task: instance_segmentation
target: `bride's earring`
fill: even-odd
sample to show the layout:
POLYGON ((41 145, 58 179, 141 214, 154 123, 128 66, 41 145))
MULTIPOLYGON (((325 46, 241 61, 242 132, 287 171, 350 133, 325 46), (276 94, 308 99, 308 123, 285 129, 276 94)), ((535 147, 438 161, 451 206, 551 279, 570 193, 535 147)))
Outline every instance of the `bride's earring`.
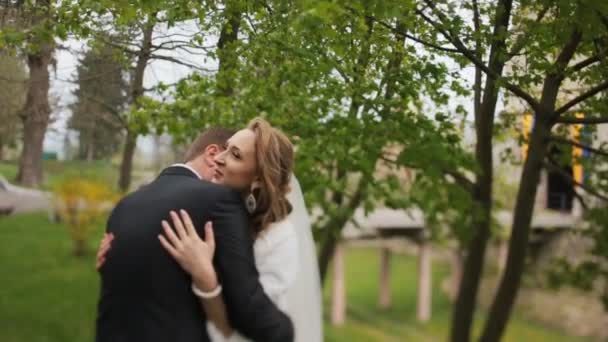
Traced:
POLYGON ((249 213, 252 214, 254 213, 257 207, 257 202, 253 193, 248 193, 250 194, 246 197, 245 202, 246 207, 249 213))
POLYGON ((246 208, 250 214, 252 214, 256 211, 257 207, 257 201, 254 194, 259 188, 259 186, 260 186, 258 181, 254 181, 252 185, 251 184, 250 192, 246 198, 245 201, 246 208))

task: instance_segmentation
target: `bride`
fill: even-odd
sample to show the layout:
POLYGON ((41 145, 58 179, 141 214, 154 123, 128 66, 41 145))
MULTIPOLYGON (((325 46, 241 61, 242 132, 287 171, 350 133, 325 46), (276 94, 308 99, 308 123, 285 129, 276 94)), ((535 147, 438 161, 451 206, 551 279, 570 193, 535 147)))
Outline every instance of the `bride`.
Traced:
MULTIPOLYGON (((310 221, 298 181, 292 173, 293 159, 293 148, 287 137, 264 120, 258 118, 251 121, 247 128, 237 132, 228 141, 224 150, 215 157, 216 169, 211 181, 242 191, 251 220, 252 232, 255 238, 254 247, 255 262, 259 272, 260 282, 265 292, 272 301, 291 318, 294 325, 296 342, 322 341, 321 293, 314 244, 312 237, 310 221)), ((212 291, 204 292, 193 283, 193 292, 199 297, 209 319, 207 328, 212 341, 246 341, 230 325, 221 291, 221 286, 212 263, 215 245, 211 221, 205 225, 205 240, 190 232, 196 231, 188 214, 184 211, 171 214, 173 226, 165 221, 161 222, 166 235, 159 235, 160 242, 167 251, 193 279, 206 279, 206 284, 216 284, 212 291)), ((102 260, 110 245, 112 237, 105 237, 101 244, 98 259, 102 260)))

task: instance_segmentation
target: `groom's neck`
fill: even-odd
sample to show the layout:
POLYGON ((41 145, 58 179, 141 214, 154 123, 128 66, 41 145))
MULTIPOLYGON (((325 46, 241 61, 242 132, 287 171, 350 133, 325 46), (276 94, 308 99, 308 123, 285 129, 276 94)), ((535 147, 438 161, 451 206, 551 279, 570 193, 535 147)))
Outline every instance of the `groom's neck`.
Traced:
POLYGON ((212 170, 211 170, 205 165, 204 161, 195 159, 184 163, 193 169, 199 174, 202 179, 206 180, 210 180, 212 176, 212 170))

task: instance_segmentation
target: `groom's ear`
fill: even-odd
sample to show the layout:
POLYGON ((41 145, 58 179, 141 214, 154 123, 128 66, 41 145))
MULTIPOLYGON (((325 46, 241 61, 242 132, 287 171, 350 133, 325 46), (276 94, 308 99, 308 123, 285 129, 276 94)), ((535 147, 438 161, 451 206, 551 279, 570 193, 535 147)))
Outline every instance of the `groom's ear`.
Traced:
POLYGON ((205 163, 209 166, 215 166, 215 158, 221 151, 219 145, 215 144, 210 144, 205 148, 204 157, 205 163))
POLYGON ((215 144, 209 144, 205 150, 206 154, 211 157, 214 157, 221 152, 219 145, 215 144))

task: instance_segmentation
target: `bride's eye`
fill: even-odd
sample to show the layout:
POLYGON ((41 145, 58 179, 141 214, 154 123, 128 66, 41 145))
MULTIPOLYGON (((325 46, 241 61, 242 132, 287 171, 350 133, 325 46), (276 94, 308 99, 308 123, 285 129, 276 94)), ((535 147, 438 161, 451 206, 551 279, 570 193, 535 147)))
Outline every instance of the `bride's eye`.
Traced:
POLYGON ((232 154, 235 158, 240 159, 240 157, 239 153, 234 150, 233 149, 232 154))

